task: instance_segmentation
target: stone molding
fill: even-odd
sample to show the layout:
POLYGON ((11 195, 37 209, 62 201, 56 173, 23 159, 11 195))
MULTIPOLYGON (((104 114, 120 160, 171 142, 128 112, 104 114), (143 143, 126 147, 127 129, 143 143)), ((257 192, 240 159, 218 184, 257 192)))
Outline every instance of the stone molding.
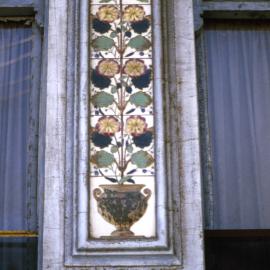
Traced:
POLYGON ((192 4, 191 0, 163 1, 154 0, 155 14, 161 14, 160 22, 156 21, 155 27, 162 27, 162 36, 156 36, 157 41, 162 39, 164 58, 160 57, 161 47, 159 47, 157 68, 163 66, 163 76, 157 76, 156 84, 162 86, 163 94, 157 101, 164 104, 158 104, 164 125, 160 122, 165 138, 164 142, 166 162, 164 168, 166 173, 167 189, 161 189, 160 196, 167 198, 164 206, 167 216, 167 222, 164 221, 164 214, 160 217, 166 231, 161 242, 136 244, 134 240, 127 252, 127 243, 116 243, 114 248, 106 249, 106 243, 102 246, 89 245, 86 232, 87 218, 87 188, 77 189, 77 183, 87 186, 87 160, 77 159, 77 149, 82 157, 87 157, 87 137, 88 83, 88 58, 81 54, 82 48, 86 49, 88 42, 88 9, 86 0, 77 1, 50 0, 48 19, 48 55, 46 93, 46 124, 44 190, 44 209, 42 235, 42 269, 85 269, 170 269, 203 270, 201 186, 199 144, 198 111, 195 66, 194 31, 192 4), (126 244, 125 251, 121 250, 121 244, 126 244), (78 205, 78 196, 84 205, 78 205), (76 167, 80 167, 79 175, 76 167), (76 131, 79 123, 79 133, 76 131))

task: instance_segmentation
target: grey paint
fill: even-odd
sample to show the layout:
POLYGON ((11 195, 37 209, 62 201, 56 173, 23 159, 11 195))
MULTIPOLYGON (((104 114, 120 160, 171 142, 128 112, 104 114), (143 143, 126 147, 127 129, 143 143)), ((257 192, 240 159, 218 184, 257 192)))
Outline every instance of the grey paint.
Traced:
POLYGON ((196 16, 195 15, 196 31, 202 24, 202 18, 209 18, 230 19, 270 19, 270 5, 269 1, 260 1, 262 2, 254 1, 209 1, 195 0, 195 4, 196 16))
POLYGON ((1 0, 0 5, 0 7, 24 7, 33 6, 33 4, 34 0, 1 0))
POLYGON ((4 0, 0 1, 0 16, 33 16, 34 14, 34 5, 33 0, 11 0, 13 1, 7 0, 4 0))
MULTIPOLYGON (((29 157, 31 161, 28 168, 29 182, 36 183, 32 188, 34 190, 30 193, 36 195, 31 197, 31 204, 35 206, 35 213, 37 216, 37 195, 38 185, 37 181, 38 177, 38 150, 39 118, 39 110, 40 94, 41 86, 40 88, 41 65, 41 53, 42 51, 41 34, 35 22, 33 22, 32 26, 34 38, 33 43, 32 69, 32 87, 30 108, 31 116, 30 122, 31 130, 29 133, 29 140, 30 144, 28 152, 29 157)), ((31 225, 33 231, 37 230, 37 218, 35 223, 31 225)))
POLYGON ((1 7, 0 5, 0 16, 3 17, 10 17, 27 16, 34 16, 34 8, 31 4, 31 6, 13 7, 1 7))
MULTIPOLYGON (((43 26, 44 14, 45 0, 4 0, 0 1, 0 16, 3 17, 17 17, 30 16, 35 17, 36 23, 38 27, 43 26)), ((14 20, 16 19, 11 18, 14 20)))
POLYGON ((232 11, 238 11, 236 10, 243 11, 256 11, 254 10, 261 11, 265 11, 270 10, 270 5, 269 1, 258 2, 247 2, 243 1, 235 2, 231 1, 217 2, 212 2, 204 1, 202 4, 202 9, 205 10, 213 10, 232 11))
MULTIPOLYGON (((43 234, 44 214, 43 216, 44 210, 44 203, 45 195, 44 197, 45 183, 45 159, 46 129, 46 106, 47 94, 46 90, 47 72, 48 54, 47 56, 48 48, 48 26, 43 33, 42 48, 41 59, 42 57, 41 66, 41 81, 40 90, 41 88, 40 97, 39 120, 39 142, 38 149, 39 147, 38 156, 38 202, 38 218, 39 228, 38 251, 38 268, 39 270, 43 268, 43 234)), ((48 25, 48 1, 44 0, 44 25, 48 25)))
POLYGON ((208 99, 207 74, 207 68, 205 60, 204 37, 203 29, 196 32, 196 60, 197 70, 198 80, 197 78, 198 86, 199 110, 200 133, 201 143, 201 150, 202 172, 203 192, 205 200, 204 201, 204 213, 207 213, 204 218, 204 228, 211 228, 213 224, 213 192, 212 185, 213 187, 212 165, 212 161, 211 148, 209 128, 208 117, 208 99))

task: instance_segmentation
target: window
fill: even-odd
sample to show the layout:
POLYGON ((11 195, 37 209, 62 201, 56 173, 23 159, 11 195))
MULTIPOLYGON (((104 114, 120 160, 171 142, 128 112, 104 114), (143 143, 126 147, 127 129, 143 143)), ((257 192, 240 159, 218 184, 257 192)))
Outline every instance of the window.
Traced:
POLYGON ((0 7, 1 15, 6 17, 0 17, 0 122, 0 245, 0 268, 4 270, 15 269, 37 269, 37 263, 38 216, 37 214, 38 166, 39 92, 40 62, 41 57, 40 34, 34 17, 29 16, 29 9, 26 16, 14 16, 17 11, 19 15, 24 14, 18 9, 11 9, 4 12, 5 8, 0 7), (9 17, 12 12, 13 16, 9 17))
MULTIPOLYGON (((269 139, 270 135, 269 124, 269 105, 270 99, 269 82, 269 56, 267 48, 270 40, 270 34, 269 21, 261 19, 255 20, 248 19, 247 11, 239 9, 232 3, 212 3, 201 4, 202 9, 205 9, 202 30, 197 32, 197 58, 199 65, 200 83, 199 87, 201 100, 201 118, 202 158, 204 166, 204 189, 207 269, 250 269, 258 267, 262 269, 269 269, 269 264, 265 263, 266 255, 269 251, 269 239, 270 219, 268 208, 270 187, 268 173, 270 162, 269 152, 270 148, 269 139), (246 260, 241 259, 243 253, 250 254, 246 260), (235 261, 234 265, 229 265, 229 261, 235 261), (238 16, 231 11, 237 10, 238 16), (225 5, 227 10, 225 15, 224 9, 225 5)), ((252 5, 251 17, 256 15, 256 4, 252 5)), ((247 4, 246 8, 251 9, 251 4, 247 4)))
POLYGON ((269 142, 270 132, 268 121, 270 116, 269 63, 268 45, 270 41, 270 30, 268 22, 258 22, 242 21, 212 22, 205 23, 205 41, 208 76, 208 99, 209 127, 211 142, 211 149, 213 169, 213 179, 212 183, 213 197, 213 212, 212 229, 265 229, 270 228, 270 214, 267 209, 270 202, 269 198, 270 186, 269 180, 270 156, 270 146, 269 142))

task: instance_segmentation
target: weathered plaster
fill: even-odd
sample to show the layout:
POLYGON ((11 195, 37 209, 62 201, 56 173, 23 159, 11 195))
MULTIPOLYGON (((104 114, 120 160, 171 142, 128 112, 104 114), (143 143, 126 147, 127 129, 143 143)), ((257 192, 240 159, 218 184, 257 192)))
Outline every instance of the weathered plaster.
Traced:
POLYGON ((43 262, 39 269, 64 269, 63 264, 63 254, 64 250, 63 243, 64 217, 64 180, 65 170, 64 166, 65 162, 65 114, 66 104, 65 100, 66 94, 66 60, 67 8, 67 1, 63 0, 50 0, 48 3, 48 24, 47 47, 46 84, 44 91, 46 92, 46 100, 41 101, 46 103, 45 144, 44 155, 45 153, 44 183, 44 207, 42 231, 41 234, 42 244, 43 262))
POLYGON ((176 73, 177 101, 175 101, 176 105, 179 109, 180 116, 178 120, 180 135, 179 141, 180 149, 181 171, 180 175, 181 179, 181 210, 182 226, 181 230, 184 266, 183 269, 188 270, 204 270, 203 242, 201 187, 201 181, 199 135, 198 103, 196 77, 195 52, 194 27, 193 20, 193 1, 185 0, 180 1, 176 0, 174 8, 175 20, 175 47, 176 73))

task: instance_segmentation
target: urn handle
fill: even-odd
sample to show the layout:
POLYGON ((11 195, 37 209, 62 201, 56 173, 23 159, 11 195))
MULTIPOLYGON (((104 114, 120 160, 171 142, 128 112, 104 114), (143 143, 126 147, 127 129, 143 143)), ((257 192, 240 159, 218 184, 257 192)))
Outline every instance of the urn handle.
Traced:
POLYGON ((95 197, 96 201, 99 201, 101 198, 102 190, 98 188, 95 188, 93 191, 94 199, 95 197))
POLYGON ((143 190, 143 192, 145 195, 145 196, 144 200, 148 201, 152 194, 152 191, 150 189, 146 188, 143 190))

